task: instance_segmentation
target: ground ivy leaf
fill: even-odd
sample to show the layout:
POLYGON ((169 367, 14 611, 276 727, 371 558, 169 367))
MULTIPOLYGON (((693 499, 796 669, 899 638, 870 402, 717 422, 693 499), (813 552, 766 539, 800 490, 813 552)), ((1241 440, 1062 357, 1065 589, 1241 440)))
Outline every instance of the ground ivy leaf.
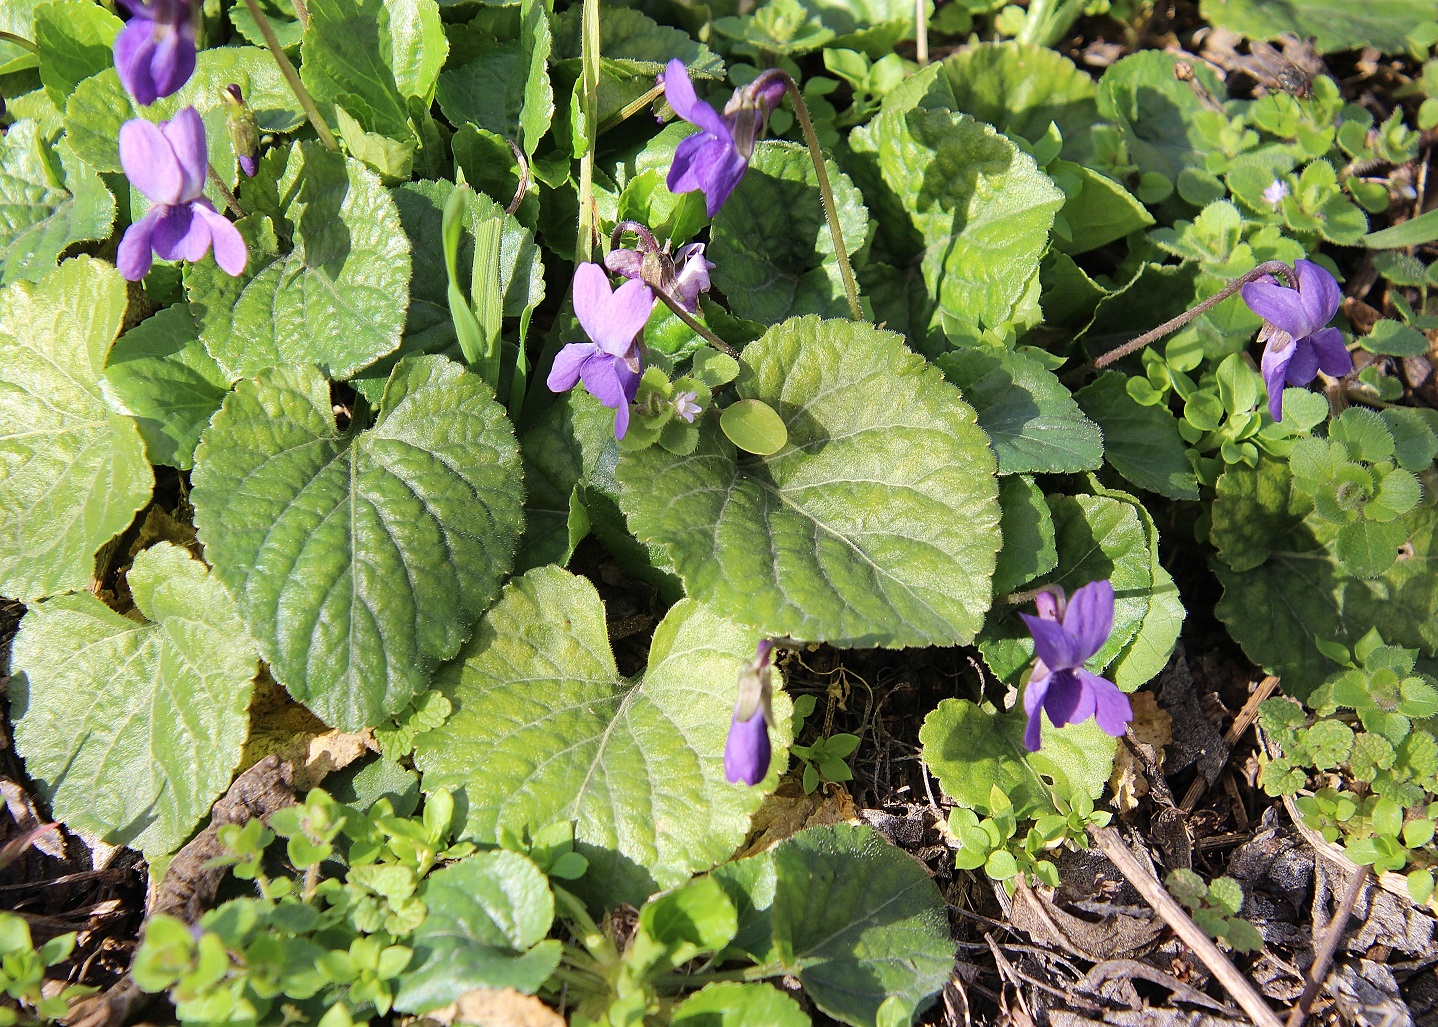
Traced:
POLYGON ((1201 0, 1201 16, 1212 24, 1253 39, 1275 39, 1281 34, 1292 33, 1302 38, 1314 38, 1319 52, 1351 50, 1372 46, 1385 53, 1401 53, 1410 46, 1406 34, 1412 27, 1435 18, 1432 0, 1369 0, 1363 3, 1353 3, 1348 0, 1309 0, 1276 6, 1256 0, 1201 0))
POLYGON ((351 111, 367 129, 394 139, 410 138, 408 98, 415 97, 428 106, 449 48, 435 0, 309 0, 309 18, 301 43, 302 79, 322 109, 351 96, 362 103, 343 102, 347 110, 353 105, 363 111, 351 111))
POLYGON ((590 859, 589 872, 575 884, 585 895, 607 908, 621 902, 641 903, 653 891, 679 883, 727 858, 744 838, 751 816, 783 765, 788 742, 788 703, 780 695, 769 786, 753 789, 727 783, 721 765, 734 687, 742 662, 752 659, 757 633, 719 617, 708 608, 686 599, 671 609, 654 634, 646 672, 638 679, 621 678, 608 644, 604 608, 592 584, 559 568, 547 565, 510 582, 460 656, 441 671, 434 682, 455 707, 444 727, 417 738, 415 756, 426 790, 443 787, 462 793, 469 814, 462 833, 481 842, 495 842, 499 831, 535 831, 557 821, 575 821, 576 847, 590 859))
POLYGON ((562 942, 546 938, 554 918, 554 900, 544 873, 526 855, 502 850, 479 853, 434 872, 425 881, 420 894, 430 913, 413 934, 414 957, 400 979, 394 1007, 404 1012, 424 1013, 450 1003, 475 988, 511 988, 533 995, 556 968, 562 951, 562 942))
POLYGON ((1092 152, 1088 137, 1097 118, 1095 99, 1096 87, 1092 77, 1054 49, 1033 44, 1006 41, 965 46, 941 62, 942 75, 955 97, 950 109, 961 110, 1009 135, 1017 135, 1032 143, 1042 139, 1052 121, 1063 135, 1064 152, 1077 161, 1092 152))
POLYGON ((192 466, 194 450, 211 416, 219 409, 229 389, 229 379, 199 341, 197 328, 186 304, 178 304, 160 311, 122 335, 109 354, 101 387, 112 409, 135 418, 151 462, 187 470, 192 466))
POLYGON ((17 748, 55 816, 76 830, 93 832, 108 843, 141 849, 147 857, 175 851, 228 786, 249 728, 247 709, 258 659, 230 598, 201 563, 170 543, 161 543, 137 555, 126 578, 142 623, 114 612, 88 592, 62 596, 30 607, 15 638, 10 696, 17 748))
POLYGON ((15 123, 0 140, 0 285, 23 279, 35 280, 54 268, 59 255, 74 242, 109 237, 116 203, 98 174, 75 157, 65 139, 52 147, 42 135, 38 123, 28 120, 15 123))
MULTIPOLYGON (((182 108, 193 105, 204 119, 211 166, 233 187, 239 174, 232 143, 227 129, 227 107, 221 93, 229 83, 238 84, 263 133, 287 133, 305 121, 303 111, 271 55, 262 48, 225 46, 199 52, 195 71, 181 90, 146 107, 136 106, 112 67, 79 83, 65 105, 65 133, 78 156, 102 173, 121 173, 118 149, 118 130, 125 120, 140 117, 156 122, 170 119, 182 108)), ((209 198, 222 208, 223 197, 212 191, 209 198)))
POLYGON ((788 428, 788 445, 774 456, 743 460, 717 429, 718 411, 708 409, 697 449, 682 458, 657 448, 624 455, 619 464, 620 500, 631 529, 642 541, 663 543, 691 595, 772 634, 847 646, 953 644, 971 641, 990 603, 990 580, 1000 543, 995 460, 967 402, 921 359, 905 349, 899 337, 864 323, 804 317, 778 324, 744 350, 737 388, 740 398, 758 398, 777 410, 788 428))
POLYGON ((672 1027, 749 1027, 760 1023, 769 1027, 810 1027, 811 1021, 794 1000, 775 987, 765 983, 715 982, 707 985, 699 991, 686 997, 673 1012, 672 1027))
MULTIPOLYGON (((1057 583, 1070 595, 1081 585, 1100 579, 1110 579, 1115 591, 1114 626, 1108 640, 1088 665, 1092 670, 1108 666, 1134 636, 1150 607, 1153 582, 1153 559, 1146 530, 1136 510, 1137 504, 1104 495, 1049 496, 1056 533, 1059 566, 1052 572, 1042 576, 1037 585, 1057 583)), ((987 665, 1001 680, 1014 683, 1033 658, 1033 640, 1017 613, 1022 607, 1000 604, 986 624, 979 645, 987 665)))
POLYGON ((465 64, 444 70, 440 76, 436 96, 445 117, 456 126, 468 123, 522 143, 522 148, 530 157, 549 126, 554 110, 553 91, 546 68, 552 42, 545 5, 537 0, 525 0, 519 39, 502 42, 487 37, 479 40, 480 53, 465 64))
POLYGON ((994 785, 1011 800, 1017 818, 1054 812, 1053 793, 1067 800, 1079 791, 1097 800, 1111 774, 1117 741, 1103 732, 1092 719, 1058 729, 1044 716, 1042 720, 1042 743, 1039 752, 1029 753, 1023 742, 1028 717, 1021 708, 998 713, 963 699, 945 699, 926 717, 920 732, 923 761, 934 772, 945 794, 964 807, 986 814, 991 813, 989 794, 994 785))
POLYGON ((1089 420, 1057 377, 1035 360, 1013 350, 967 347, 942 355, 937 362, 948 380, 958 387, 977 412, 979 424, 989 436, 998 457, 1000 475, 1027 472, 1069 473, 1099 468, 1104 457, 1104 439, 1099 427, 1089 420))
POLYGON ((1002 595, 1012 592, 1033 579, 1054 569, 1058 563, 1053 521, 1042 491, 1029 476, 1013 475, 1001 479, 999 492, 1003 546, 998 556, 993 583, 995 595, 1002 595))
POLYGON ((518 449, 505 414, 484 382, 443 357, 425 356, 406 359, 393 371, 375 424, 365 432, 337 432, 327 380, 313 367, 275 368, 239 385, 212 420, 195 455, 192 498, 196 527, 217 575, 231 590, 277 681, 330 725, 349 730, 380 724, 427 688, 433 667, 454 655, 508 572, 521 526, 522 493, 518 449))
POLYGON ((800 979, 807 994, 822 1011, 857 1027, 874 1027, 886 998, 897 997, 910 1014, 925 1008, 952 972, 954 952, 944 900, 923 866, 867 826, 836 825, 810 828, 782 841, 773 851, 777 883, 772 913, 775 943, 780 963, 800 979))
MULTIPOLYGON (((357 374, 350 382, 371 400, 377 400, 392 367, 402 357, 418 353, 442 352, 462 361, 447 300, 448 277, 441 241, 443 211, 454 185, 444 181, 416 181, 389 190, 411 248, 410 301, 400 348, 357 374)), ((474 230, 485 220, 495 216, 502 220, 499 265, 504 317, 518 318, 544 300, 545 290, 542 257, 533 233, 488 196, 472 192, 467 196, 464 227, 459 245, 458 280, 468 286, 475 247, 474 230)))
POLYGON ((37 283, 17 282, 0 293, 0 478, 6 484, 0 495, 0 594, 25 601, 85 587, 93 576, 95 551, 128 525, 150 496, 154 478, 134 421, 108 410, 100 390, 101 370, 125 314, 125 283, 112 266, 83 256, 67 262, 37 283))
POLYGON ((1198 87, 1213 97, 1225 97, 1226 89, 1211 70, 1201 62, 1183 62, 1190 72, 1182 79, 1175 73, 1181 58, 1163 51, 1151 50, 1134 53, 1109 66, 1098 85, 1098 109, 1101 116, 1121 128, 1131 158, 1141 171, 1159 174, 1174 182, 1185 167, 1204 168, 1204 158, 1212 144, 1204 134, 1200 113, 1206 111, 1198 87))
MULTIPOLYGON (((747 173, 714 219, 708 256, 714 261, 713 280, 726 295, 733 313, 769 326, 795 314, 845 315, 849 310, 831 234, 825 217, 814 164, 806 148, 794 143, 776 141, 757 144, 747 173)), ((868 213, 857 187, 831 160, 826 163, 846 248, 852 259, 866 246, 870 228, 868 213)))
POLYGON ((1178 500, 1199 500, 1198 482, 1186 454, 1187 449, 1178 430, 1178 421, 1165 405, 1143 406, 1130 396, 1124 387, 1128 377, 1118 372, 1107 372, 1075 395, 1078 403, 1103 431, 1105 459, 1128 481, 1139 488, 1178 500))
POLYGON ((1215 540, 1220 546, 1212 565, 1225 589, 1215 611, 1251 661, 1283 679, 1285 692, 1302 700, 1328 677, 1335 665, 1315 647, 1314 637, 1351 646, 1376 626, 1389 644, 1419 649, 1430 656, 1438 651, 1438 545, 1438 508, 1425 502, 1398 520, 1412 549, 1376 578, 1358 578, 1334 555, 1336 527, 1320 518, 1292 489, 1287 467, 1280 462, 1261 458, 1258 469, 1235 465, 1224 472, 1213 508, 1215 540), (1249 525, 1240 535, 1229 526, 1241 523, 1249 525), (1262 532, 1268 548, 1250 539, 1262 532))
MULTIPOLYGON (((271 245, 251 245, 249 263, 241 277, 231 277, 210 260, 189 264, 184 269, 186 291, 206 348, 232 379, 253 376, 271 367, 314 362, 337 378, 347 377, 399 347, 405 325, 411 267, 409 247, 393 200, 376 175, 358 162, 306 142, 293 147, 276 188, 282 204, 280 212, 293 227, 292 251, 276 254, 271 245)), ((261 215, 253 214, 240 223, 248 241, 254 240, 261 215)))
POLYGON ((1064 203, 1064 195, 1034 163, 1009 140, 973 118, 943 109, 897 109, 887 105, 875 119, 851 132, 850 143, 859 160, 869 162, 873 184, 861 183, 894 255, 919 262, 930 297, 948 315, 972 326, 998 330, 1018 319, 1038 316, 1026 306, 1056 213, 1064 203))

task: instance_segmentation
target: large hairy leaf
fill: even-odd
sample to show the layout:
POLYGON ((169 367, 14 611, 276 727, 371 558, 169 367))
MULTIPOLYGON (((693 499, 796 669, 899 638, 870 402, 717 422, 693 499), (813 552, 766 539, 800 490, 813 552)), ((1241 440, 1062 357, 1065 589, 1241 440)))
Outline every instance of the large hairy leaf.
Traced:
MULTIPOLYGON (((463 795, 469 812, 463 834, 482 842, 495 842, 502 831, 535 831, 557 821, 574 821, 577 847, 589 857, 590 869, 576 886, 602 906, 641 902, 654 890, 675 885, 727 858, 741 841, 766 789, 730 785, 723 776, 722 757, 737 676, 743 662, 752 659, 758 633, 717 616, 710 608, 686 600, 673 607, 655 632, 645 674, 629 680, 619 674, 607 638, 604 608, 592 584, 557 567, 547 565, 512 581, 458 658, 441 671, 435 682, 455 708, 445 726, 417 738, 415 758, 426 789, 449 788, 463 795)), ((788 703, 779 695, 769 787, 784 764, 788 738, 788 703)))
MULTIPOLYGON (((253 376, 268 368, 303 363, 318 364, 336 378, 345 378, 398 348, 405 325, 411 267, 409 247, 393 200, 376 175, 358 162, 308 142, 292 148, 277 187, 283 205, 279 212, 292 226, 292 250, 280 254, 269 219, 255 213, 238 223, 249 244, 249 262, 242 276, 231 277, 210 260, 185 266, 187 296, 207 350, 233 379, 253 376)), ((273 166, 278 156, 265 162, 263 175, 273 166)))
POLYGON ((0 595, 27 600, 87 586, 93 574, 95 551, 125 528, 151 495, 153 476, 139 431, 129 418, 109 411, 100 391, 101 372, 126 310, 125 284, 113 266, 82 256, 67 262, 37 283, 19 282, 0 292, 0 482, 0 595))
POLYGON ((97 173, 75 157, 68 143, 63 140, 52 148, 34 121, 22 121, 12 126, 0 140, 0 285, 20 279, 36 280, 55 267, 59 255, 74 242, 108 237, 114 217, 116 203, 97 173))
POLYGON ((199 561, 166 542, 137 555, 126 579, 143 622, 117 614, 87 592, 58 597, 31 607, 15 640, 10 694, 18 749, 57 819, 110 843, 128 845, 154 857, 177 849, 229 784, 249 728, 247 709, 258 660, 231 598, 199 561))
POLYGON ((441 356, 407 358, 391 376, 375 424, 366 431, 337 431, 327 380, 314 367, 276 368, 240 384, 216 414, 195 455, 192 498, 196 527, 217 575, 231 590, 276 679, 329 724, 351 730, 382 723, 427 688, 434 666, 455 654, 510 568, 522 521, 519 452, 506 416, 483 381, 441 356))
POLYGON ((1000 536, 994 457, 970 407, 938 371, 905 349, 899 337, 864 323, 804 317, 778 324, 744 350, 737 388, 741 399, 759 399, 776 410, 787 426, 788 443, 771 457, 743 456, 711 423, 692 454, 680 457, 657 447, 623 456, 618 467, 622 505, 631 529, 641 540, 664 545, 689 594, 768 633, 849 646, 951 644, 969 642, 983 623, 1000 536))

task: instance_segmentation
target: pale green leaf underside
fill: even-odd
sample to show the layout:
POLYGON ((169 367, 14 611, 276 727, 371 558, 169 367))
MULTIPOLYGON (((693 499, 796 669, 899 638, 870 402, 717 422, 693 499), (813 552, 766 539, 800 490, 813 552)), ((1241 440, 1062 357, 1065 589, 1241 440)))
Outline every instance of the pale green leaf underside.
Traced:
MULTIPOLYGON (((249 264, 240 278, 231 277, 210 260, 185 266, 186 291, 207 350, 232 378, 251 377, 270 367, 309 363, 321 365, 335 378, 345 378, 399 347, 405 325, 411 269, 410 247, 393 200, 376 175, 355 161, 325 150, 315 142, 294 146, 277 190, 287 201, 281 211, 293 226, 293 250, 287 254, 265 253, 252 244, 249 264)), ((241 224, 248 238, 255 239, 253 215, 241 224)))
POLYGON ((69 261, 37 283, 19 282, 0 292, 0 502, 0 595, 27 600, 85 587, 92 577, 95 551, 126 527, 150 496, 154 480, 140 434, 131 419, 108 411, 98 384, 107 353, 119 329, 126 306, 124 282, 113 267, 85 256, 69 261))
POLYGON ((996 786, 1012 803, 1017 817, 1055 811, 1053 793, 1066 800, 1079 792, 1098 799, 1111 774, 1117 741, 1103 732, 1093 720, 1057 729, 1042 713, 1042 745, 1037 753, 1029 753, 1023 742, 1028 718, 1021 708, 999 713, 961 699, 945 699, 927 716, 920 732, 923 761, 934 772, 945 794, 964 807, 989 814, 991 789, 996 786))
POLYGON ((808 829, 780 843, 773 851, 777 882, 773 908, 774 939, 780 962, 800 978, 809 997, 825 1012, 857 1027, 873 1027, 878 1021, 880 1005, 895 996, 910 1010, 922 1009, 952 973, 954 951, 943 897, 923 866, 868 827, 840 824, 808 829))
POLYGON ((772 457, 742 459, 717 430, 704 432, 694 453, 680 458, 657 447, 624 456, 619 464, 620 500, 631 529, 643 541, 664 544, 689 594, 769 633, 848 646, 898 646, 967 643, 979 629, 990 601, 990 581, 1000 540, 994 457, 971 409, 938 372, 904 347, 899 336, 866 324, 806 317, 778 324, 743 352, 739 397, 761 399, 779 412, 788 429, 788 445, 772 457))
MULTIPOLYGON (((458 658, 439 672, 434 684, 450 698, 455 710, 442 729, 419 736, 414 757, 426 790, 443 787, 462 792, 469 811, 463 834, 482 842, 495 842, 502 828, 518 833, 573 819, 578 847, 590 858, 590 869, 577 888, 605 906, 624 901, 640 904, 652 891, 679 883, 727 858, 744 838, 750 818, 767 789, 731 785, 723 778, 722 757, 740 664, 752 658, 758 635, 687 599, 673 607, 655 632, 645 675, 628 681, 619 675, 607 638, 604 608, 591 583, 549 565, 512 581, 458 658)), ((789 703, 778 695, 770 788, 786 758, 789 703)))
POLYGON ((144 623, 118 615, 88 592, 62 596, 31 607, 15 641, 10 697, 18 747, 55 816, 74 829, 94 833, 107 842, 139 848, 148 856, 170 853, 180 846, 229 783, 249 729, 247 709, 258 660, 231 598, 199 561, 166 542, 137 555, 127 580, 144 623))
POLYGON ((239 385, 213 419, 196 453, 192 495, 196 527, 217 575, 230 588, 276 679, 329 724, 351 730, 382 723, 427 688, 434 666, 454 655, 510 568, 522 521, 519 455, 507 418, 484 382, 442 357, 417 357, 401 362, 391 378, 376 424, 360 434, 337 432, 326 379, 313 367, 272 370, 239 385))

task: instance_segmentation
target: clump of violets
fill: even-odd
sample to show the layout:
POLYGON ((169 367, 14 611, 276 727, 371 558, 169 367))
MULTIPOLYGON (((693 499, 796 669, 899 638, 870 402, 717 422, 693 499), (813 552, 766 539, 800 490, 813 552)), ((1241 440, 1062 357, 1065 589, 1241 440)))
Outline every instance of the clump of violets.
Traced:
POLYGON ((1050 586, 1035 597, 1038 616, 1020 614, 1034 639, 1036 657, 1024 695, 1024 708, 1029 717, 1024 742, 1030 752, 1039 751, 1041 740, 1041 710, 1057 728, 1095 717, 1101 729, 1113 737, 1121 737, 1133 715, 1129 699, 1111 682, 1083 666, 1106 643, 1113 626, 1114 590, 1107 579, 1080 586, 1069 599, 1058 586, 1050 586))
POLYGON ((546 383, 553 392, 566 392, 579 382, 605 406, 616 410, 615 438, 623 439, 629 427, 631 404, 637 392, 642 372, 638 338, 656 303, 652 290, 642 281, 631 279, 612 291, 605 270, 596 263, 580 263, 574 276, 573 297, 575 314, 590 341, 565 345, 557 354, 546 383))
POLYGON ((735 90, 721 114, 708 104, 698 99, 683 62, 672 59, 660 79, 669 105, 680 118, 702 130, 684 139, 677 147, 667 180, 670 192, 679 193, 700 190, 705 194, 707 215, 714 217, 737 185, 747 168, 757 138, 769 116, 780 102, 787 87, 785 73, 772 69, 761 74, 747 85, 735 90))
POLYGON ((1306 260, 1297 260, 1294 266, 1298 282, 1296 290, 1288 288, 1267 277, 1242 286, 1242 297, 1252 311, 1265 320, 1258 339, 1266 345, 1261 360, 1261 369, 1268 395, 1270 412, 1275 422, 1282 419, 1282 396, 1285 385, 1302 386, 1311 381, 1321 368, 1328 375, 1339 376, 1352 371, 1353 363, 1338 329, 1324 327, 1333 317, 1341 302, 1341 291, 1334 277, 1321 266, 1306 260))
POLYGON ((131 17, 116 39, 114 46, 115 67, 123 85, 139 103, 146 105, 177 92, 188 80, 196 67, 196 41, 190 0, 119 0, 131 12, 131 17))
POLYGON ((131 183, 153 203, 151 209, 124 232, 115 261, 124 278, 133 281, 143 278, 152 265, 152 254, 168 260, 200 261, 213 246, 216 263, 230 275, 239 276, 247 263, 247 248, 238 230, 203 195, 208 167, 207 146, 203 121, 194 107, 187 107, 159 126, 141 118, 124 122, 119 133, 120 163, 131 183))
POLYGON ((691 314, 698 313, 698 295, 708 292, 711 286, 710 272, 715 265, 704 256, 704 243, 687 243, 671 254, 666 243, 662 248, 646 227, 635 222, 622 222, 615 230, 615 240, 624 232, 633 232, 638 240, 636 249, 613 248, 605 257, 605 265, 608 270, 629 279, 640 279, 657 292, 668 296, 691 314))
POLYGON ((761 782, 768 772, 772 753, 768 730, 771 718, 773 640, 763 639, 757 644, 755 660, 744 665, 740 672, 738 694, 724 752, 725 778, 731 783, 753 786, 761 782))

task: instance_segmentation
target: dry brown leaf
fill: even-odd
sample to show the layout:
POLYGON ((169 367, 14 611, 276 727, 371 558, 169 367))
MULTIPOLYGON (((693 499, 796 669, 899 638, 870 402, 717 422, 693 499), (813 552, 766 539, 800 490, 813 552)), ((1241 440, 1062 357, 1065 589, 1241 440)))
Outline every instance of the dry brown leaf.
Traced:
POLYGON ((251 706, 251 731, 241 762, 242 769, 254 764, 268 755, 274 754, 294 766, 294 787, 301 794, 318 785, 328 774, 345 767, 369 752, 379 750, 371 729, 356 733, 345 733, 329 728, 264 674, 257 683, 251 706))
POLYGON ((826 782, 813 793, 806 795, 798 776, 788 775, 782 779, 774 793, 767 797, 752 819, 750 840, 737 855, 746 856, 767 850, 787 838, 807 828, 832 824, 857 822, 858 810, 851 796, 841 784, 826 782))
POLYGON ((537 998, 510 988, 502 989, 479 988, 465 993, 455 1002, 441 1009, 426 1014, 425 1018, 450 1027, 454 1024, 466 1024, 478 1027, 565 1027, 565 1019, 537 998))
MULTIPOLYGON (((1129 696, 1134 716, 1128 728, 1136 741, 1153 747, 1156 751, 1156 761, 1161 767, 1164 747, 1172 742, 1172 717, 1158 705, 1156 697, 1150 692, 1140 692, 1129 696)), ((1124 744, 1118 747, 1110 783, 1115 807, 1123 814, 1137 807, 1138 800, 1149 792, 1149 783, 1144 774, 1142 765, 1124 744)))

